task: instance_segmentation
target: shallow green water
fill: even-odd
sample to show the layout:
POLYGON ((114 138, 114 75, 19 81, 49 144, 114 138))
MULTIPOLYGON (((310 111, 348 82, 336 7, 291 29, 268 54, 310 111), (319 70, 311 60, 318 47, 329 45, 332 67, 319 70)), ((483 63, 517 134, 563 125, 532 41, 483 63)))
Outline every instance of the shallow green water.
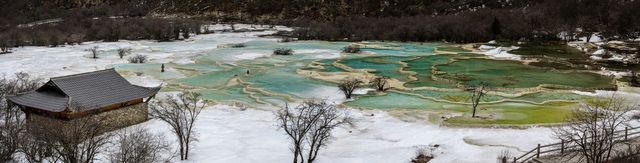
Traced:
POLYGON ((429 56, 421 57, 417 59, 405 62, 408 64, 407 71, 411 71, 416 73, 415 78, 416 76, 417 80, 406 83, 405 86, 410 87, 429 87, 448 88, 452 87, 452 83, 437 81, 432 80, 433 71, 432 67, 438 64, 443 64, 449 62, 455 56, 451 55, 433 55, 429 56))
POLYGON ((318 61, 316 61, 323 64, 324 69, 321 71, 328 72, 347 72, 341 68, 339 68, 333 65, 334 61, 335 62, 337 61, 333 59, 327 59, 318 61))
POLYGON ((383 57, 375 57, 357 58, 344 60, 338 62, 352 68, 359 69, 369 69, 374 70, 372 73, 378 76, 382 76, 394 78, 403 81, 409 81, 408 74, 404 74, 400 73, 401 67, 400 62, 410 60, 415 58, 413 57, 402 57, 387 56, 383 57))
MULTIPOLYGON (((215 40, 201 40, 189 43, 161 43, 150 45, 154 50, 177 53, 194 54, 195 63, 189 64, 168 63, 164 65, 175 71, 159 72, 160 64, 123 64, 115 66, 118 70, 134 72, 138 75, 145 74, 168 82, 172 90, 191 89, 198 91, 206 98, 224 103, 265 104, 279 105, 285 102, 291 102, 313 98, 331 99, 341 101, 344 96, 336 89, 336 84, 307 77, 297 74, 298 69, 325 72, 348 72, 344 69, 333 65, 334 61, 353 69, 368 69, 373 75, 390 77, 402 82, 406 88, 426 87, 447 88, 447 91, 423 90, 392 90, 383 95, 357 95, 355 99, 344 103, 349 106, 378 109, 405 109, 438 110, 468 112, 469 106, 461 103, 468 103, 470 94, 457 88, 457 83, 468 84, 479 81, 487 81, 496 87, 509 88, 527 88, 547 84, 568 86, 564 89, 595 88, 611 88, 611 79, 594 73, 578 72, 559 72, 549 69, 525 65, 519 62, 482 59, 466 59, 470 57, 482 57, 482 55, 469 53, 463 49, 437 43, 422 43, 370 42, 362 44, 367 46, 362 54, 341 54, 341 49, 349 44, 345 42, 304 41, 282 43, 267 39, 254 38, 244 41, 245 48, 214 48, 215 40), (275 48, 290 48, 294 50, 294 56, 275 56, 271 54, 275 48), (460 54, 433 54, 434 49, 441 46, 447 46, 439 50, 453 52, 460 52, 460 54), (190 48, 205 49, 200 51, 189 51, 190 48), (315 62, 317 66, 306 67, 315 62), (234 77, 242 82, 235 82, 234 77), (436 81, 433 77, 442 79, 436 81)), ((579 101, 589 98, 572 93, 540 92, 514 97, 507 97, 496 95, 488 95, 483 98, 482 102, 510 101, 489 105, 494 108, 517 109, 536 108, 534 103, 541 103, 551 100, 579 101)), ((552 109, 556 106, 540 105, 546 109, 552 109)), ((505 93, 519 93, 515 91, 505 93)))
POLYGON ((445 109, 452 110, 463 110, 466 108, 462 105, 445 103, 422 98, 415 96, 392 92, 390 92, 385 95, 379 96, 366 96, 360 97, 356 100, 345 103, 346 105, 355 107, 359 107, 381 109, 416 109, 439 110, 445 109))
POLYGON ((482 81, 486 81, 495 87, 514 88, 524 88, 535 87, 546 84, 583 88, 608 88, 612 87, 612 79, 608 77, 593 73, 583 72, 560 72, 550 69, 524 65, 518 62, 512 61, 493 60, 485 59, 465 59, 449 64, 436 66, 437 70, 445 72, 447 74, 439 74, 440 77, 461 82, 468 85, 482 81))

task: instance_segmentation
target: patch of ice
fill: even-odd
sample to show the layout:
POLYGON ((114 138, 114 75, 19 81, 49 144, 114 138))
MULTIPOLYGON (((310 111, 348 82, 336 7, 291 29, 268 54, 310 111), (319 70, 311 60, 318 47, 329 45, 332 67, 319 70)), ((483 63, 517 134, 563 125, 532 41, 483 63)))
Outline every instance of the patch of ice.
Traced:
POLYGON ((597 94, 592 92, 587 92, 574 90, 574 91, 571 92, 577 94, 579 95, 590 96, 597 96, 597 94))
POLYGON ((318 87, 313 89, 313 90, 306 92, 302 94, 297 95, 300 96, 304 98, 313 98, 322 99, 327 101, 331 103, 335 103, 337 104, 342 103, 346 100, 344 96, 340 90, 336 87, 326 86, 318 86, 318 87))
POLYGON ((126 79, 131 83, 135 85, 137 85, 145 87, 157 87, 163 84, 163 80, 159 80, 147 75, 143 75, 141 76, 125 76, 126 79))
POLYGON ((272 54, 268 53, 241 53, 243 54, 235 55, 234 54, 234 58, 236 58, 240 60, 250 60, 258 58, 270 56, 272 54))
POLYGON ((296 52, 294 53, 301 54, 318 53, 326 53, 335 52, 335 50, 321 49, 299 49, 294 51, 296 52))
POLYGON ((513 50, 519 48, 517 47, 499 47, 483 52, 483 54, 487 55, 493 58, 502 59, 521 60, 521 57, 518 55, 512 54, 508 52, 511 50, 513 50))
POLYGON ((623 98, 630 102, 634 103, 638 103, 638 101, 636 100, 640 99, 640 94, 627 92, 619 91, 612 91, 600 90, 596 90, 595 92, 596 96, 603 97, 618 97, 623 98))
POLYGON ((333 59, 340 58, 341 56, 341 54, 339 53, 324 53, 322 54, 317 55, 314 57, 321 59, 333 59))
POLYGON ((375 91, 375 89, 369 88, 362 88, 354 90, 353 94, 356 95, 364 95, 368 93, 370 91, 375 91))
POLYGON ((604 59, 598 56, 590 56, 590 59, 597 60, 601 60, 604 59))
POLYGON ((482 45, 478 48, 481 50, 491 50, 497 48, 495 46, 483 45, 482 45))
POLYGON ((593 55, 600 56, 606 53, 606 50, 604 49, 599 49, 592 53, 593 55))
POLYGON ((602 43, 602 39, 599 35, 599 34, 594 33, 588 41, 587 38, 588 37, 580 37, 579 40, 583 42, 599 43, 602 43))

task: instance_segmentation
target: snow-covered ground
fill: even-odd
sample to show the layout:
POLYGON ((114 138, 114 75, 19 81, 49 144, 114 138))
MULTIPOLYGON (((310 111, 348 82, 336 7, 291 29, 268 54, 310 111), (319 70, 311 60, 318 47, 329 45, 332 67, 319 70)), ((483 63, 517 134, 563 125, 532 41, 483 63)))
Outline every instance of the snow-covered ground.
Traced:
MULTIPOLYGON (((403 121, 379 110, 358 110, 346 108, 357 121, 356 127, 344 127, 337 130, 327 148, 322 150, 317 161, 321 163, 345 162, 352 163, 382 163, 409 162, 417 147, 429 145, 441 145, 433 162, 437 163, 462 162, 494 162, 498 153, 503 150, 509 150, 515 154, 520 154, 533 148, 539 143, 549 143, 555 141, 551 136, 552 132, 550 128, 534 127, 527 129, 458 128, 447 128, 424 122, 403 121)), ((118 58, 115 54, 100 55, 98 59, 91 59, 86 49, 97 46, 104 51, 113 51, 120 47, 131 48, 138 54, 145 54, 150 58, 150 62, 161 63, 191 63, 190 58, 198 55, 208 49, 216 48, 216 45, 204 46, 189 43, 198 40, 215 40, 219 44, 246 42, 253 39, 260 39, 255 35, 269 33, 265 32, 235 33, 220 33, 196 36, 187 41, 173 42, 182 46, 171 46, 170 49, 152 41, 123 41, 110 43, 94 42, 77 45, 51 48, 47 47, 30 47, 16 48, 12 54, 0 55, 0 74, 10 75, 22 71, 46 79, 57 76, 100 70, 127 61, 118 58)), ((286 137, 275 125, 274 111, 278 108, 258 109, 240 109, 223 105, 211 106, 202 113, 196 127, 199 137, 189 161, 183 162, 291 162, 291 155, 286 137)), ((127 75, 126 78, 136 84, 148 86, 157 86, 162 82, 150 76, 127 75)), ((169 139, 173 137, 167 125, 157 120, 151 120, 139 125, 148 127, 157 132, 165 133, 169 139)), ((490 50, 492 55, 500 58, 506 54, 505 50, 490 50)), ((243 59, 254 59, 254 54, 236 56, 243 59)), ((213 26, 220 29, 226 26, 213 26)), ((357 93, 363 93, 368 90, 361 90, 357 93)), ((340 102, 339 98, 331 101, 340 102)), ((336 57, 332 54, 325 57, 336 57)))
MULTIPOLYGON (((383 111, 373 110, 349 110, 357 122, 355 127, 342 127, 334 133, 334 138, 326 149, 322 150, 317 161, 321 163, 399 163, 409 162, 418 147, 438 144, 440 147, 433 162, 439 163, 462 162, 494 162, 498 153, 506 149, 518 154, 531 149, 538 143, 547 143, 552 141, 550 129, 536 127, 524 130, 513 129, 459 128, 447 128, 421 122, 406 122, 390 116, 383 111)), ((266 110, 250 109, 244 110, 230 106, 216 105, 203 111, 196 127, 199 137, 188 162, 291 162, 291 156, 286 135, 276 127, 274 112, 266 110)), ((171 133, 167 125, 157 120, 152 120, 141 125, 166 134, 171 138, 171 133)))

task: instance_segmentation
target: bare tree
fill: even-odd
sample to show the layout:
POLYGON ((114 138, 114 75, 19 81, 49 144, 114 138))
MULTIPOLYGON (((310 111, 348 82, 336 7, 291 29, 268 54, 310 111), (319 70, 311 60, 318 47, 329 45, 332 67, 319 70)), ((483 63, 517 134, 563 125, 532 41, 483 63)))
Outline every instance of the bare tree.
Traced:
MULTIPOLYGON (((53 154, 49 159, 54 160, 49 162, 55 162, 59 161, 69 163, 89 163, 93 162, 97 159, 96 156, 103 152, 104 152, 106 145, 109 144, 113 134, 109 132, 107 132, 114 128, 107 123, 102 123, 108 120, 105 116, 94 115, 63 122, 51 119, 38 119, 40 121, 32 120, 29 126, 30 132, 38 133, 34 135, 36 139, 43 140, 49 144, 53 154)), ((84 109, 74 104, 74 109, 80 110, 84 109)))
POLYGON ((123 59, 123 57, 131 53, 132 51, 132 49, 130 48, 120 48, 117 50, 119 58, 122 59, 123 59))
POLYGON ((188 160, 189 149, 190 145, 196 140, 194 125, 199 115, 206 105, 207 101, 205 100, 201 100, 200 93, 190 92, 183 92, 185 93, 180 93, 174 96, 170 95, 167 95, 166 99, 160 101, 151 105, 152 116, 168 124, 169 124, 177 139, 179 144, 181 160, 188 160))
POLYGON ((287 106, 276 114, 278 121, 278 125, 286 134, 290 139, 294 156, 293 161, 295 163, 304 163, 306 158, 306 162, 310 163, 314 162, 321 148, 327 145, 331 137, 333 129, 339 126, 347 124, 353 125, 353 120, 345 113, 340 112, 334 105, 329 104, 325 101, 306 101, 293 109, 287 106))
POLYGON ((613 155, 610 161, 610 162, 619 163, 635 163, 640 162, 640 145, 634 142, 625 142, 621 148, 623 150, 618 150, 615 155, 613 155))
POLYGON ((0 80, 0 162, 4 162, 13 160, 13 155, 18 151, 21 140, 26 130, 25 126, 25 121, 23 113, 17 107, 6 100, 6 97, 34 90, 38 88, 42 83, 40 79, 35 79, 26 73, 16 73, 14 79, 9 79, 3 76, 0 80))
POLYGON ((470 90, 472 94, 471 96, 472 108, 472 117, 476 117, 476 112, 477 108, 480 103, 482 98, 488 91, 488 84, 485 82, 481 82, 477 85, 468 90, 470 90))
POLYGON ((390 88, 386 86, 388 86, 388 81, 386 81, 390 78, 382 76, 384 77, 375 77, 370 83, 374 86, 377 91, 383 92, 390 88))
POLYGON ((154 134, 150 132, 145 128, 134 128, 132 129, 124 129, 117 134, 115 141, 116 149, 110 152, 109 157, 110 162, 115 163, 144 163, 167 162, 171 157, 164 157, 171 151, 170 144, 166 141, 164 136, 160 134, 154 134))
POLYGON ((345 79, 340 83, 338 84, 338 88, 342 91, 346 98, 346 99, 350 99, 352 96, 354 90, 355 92, 355 89, 359 88, 362 81, 361 81, 357 79, 345 79))
POLYGON ((502 150, 499 154, 497 158, 497 163, 510 163, 510 161, 509 160, 513 157, 510 151, 508 150, 502 150))
POLYGON ((183 37, 183 39, 189 39, 190 37, 190 33, 188 29, 189 28, 183 28, 181 31, 183 32, 181 33, 183 37))
POLYGON ((91 54, 93 59, 97 59, 98 57, 98 47, 96 46, 93 47, 88 49, 88 52, 89 50, 91 54))
POLYGON ((567 159, 576 159, 584 162, 593 163, 603 163, 608 161, 613 155, 613 150, 615 146, 620 144, 621 142, 615 140, 615 130, 626 127, 631 118, 627 113, 634 108, 619 98, 614 97, 591 104, 584 104, 580 110, 576 110, 568 119, 568 125, 554 129, 555 136, 565 141, 576 145, 576 152, 570 152, 564 157, 567 159))
POLYGON ((128 58, 129 63, 145 63, 147 60, 147 56, 138 54, 139 55, 132 56, 128 58))
POLYGON ((40 133, 40 131, 32 130, 27 133, 23 134, 23 138, 22 138, 20 143, 19 152, 22 153, 26 161, 30 163, 40 163, 48 161, 53 162, 60 161, 53 157, 54 155, 53 150, 54 144, 50 143, 46 140, 42 139, 44 133, 40 133))
POLYGON ((4 54, 11 53, 11 47, 7 40, 4 39, 0 41, 0 54, 4 54))

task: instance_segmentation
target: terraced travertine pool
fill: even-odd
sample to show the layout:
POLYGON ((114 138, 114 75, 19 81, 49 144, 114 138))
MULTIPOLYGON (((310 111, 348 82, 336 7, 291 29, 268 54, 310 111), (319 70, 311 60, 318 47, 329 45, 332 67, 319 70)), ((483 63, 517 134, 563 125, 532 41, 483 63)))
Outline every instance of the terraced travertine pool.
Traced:
MULTIPOLYGON (((469 99, 470 93, 464 91, 463 87, 482 81, 489 83, 495 89, 482 100, 480 114, 490 118, 482 119, 468 119, 457 117, 450 118, 445 122, 457 124, 540 124, 561 122, 577 103, 592 98, 574 93, 575 90, 607 89, 615 87, 612 78, 589 72, 565 70, 560 71, 552 68, 531 66, 517 61, 494 60, 455 45, 439 43, 413 43, 371 42, 355 43, 362 47, 363 52, 359 54, 341 53, 341 49, 351 43, 344 42, 300 41, 286 43, 278 42, 274 39, 256 38, 242 41, 247 47, 241 48, 207 47, 215 45, 215 40, 197 40, 188 46, 206 49, 192 56, 193 63, 166 63, 167 68, 171 70, 163 73, 156 71, 160 64, 154 63, 137 65, 123 64, 115 66, 119 71, 127 71, 149 75, 167 82, 166 90, 179 90, 186 89, 202 93, 205 97, 219 103, 240 104, 253 106, 268 105, 281 106, 286 103, 297 102, 306 99, 318 98, 340 102, 344 101, 344 97, 338 90, 335 83, 346 77, 359 78, 366 81, 376 76, 390 77, 395 88, 384 93, 369 92, 341 104, 351 107, 390 110, 422 110, 426 114, 442 115, 449 114, 464 115, 470 112, 469 99), (291 48, 296 52, 290 56, 271 56, 273 49, 281 47, 291 48)), ((180 48, 170 43, 166 43, 157 50, 180 48)))

